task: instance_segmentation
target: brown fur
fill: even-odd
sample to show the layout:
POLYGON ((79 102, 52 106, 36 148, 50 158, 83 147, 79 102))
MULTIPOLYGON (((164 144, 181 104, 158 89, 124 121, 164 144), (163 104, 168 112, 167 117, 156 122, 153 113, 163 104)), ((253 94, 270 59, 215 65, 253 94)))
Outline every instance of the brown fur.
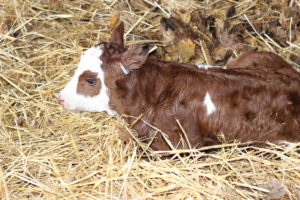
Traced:
POLYGON ((240 68, 257 69, 266 71, 274 73, 274 72, 279 73, 280 73, 294 77, 300 78, 300 75, 293 68, 293 67, 282 58, 274 53, 265 51, 263 51, 253 52, 255 51, 251 52, 244 53, 236 58, 235 60, 231 61, 227 64, 227 68, 229 69, 240 68))
MULTIPOLYGON (((226 70, 222 69, 211 69, 207 70, 193 69, 189 65, 148 59, 137 69, 132 70, 128 75, 123 74, 120 68, 122 57, 126 51, 122 45, 104 43, 104 52, 101 58, 103 62, 102 68, 105 73, 105 83, 108 87, 110 101, 108 105, 120 115, 127 115, 137 117, 142 115, 141 119, 132 127, 137 130, 139 137, 150 141, 156 130, 145 123, 146 122, 159 129, 167 135, 173 146, 180 148, 187 148, 189 142, 193 148, 221 143, 217 138, 218 133, 223 133, 227 141, 237 140, 242 142, 249 141, 263 142, 267 140, 273 142, 285 141, 296 142, 300 141, 300 83, 299 74, 295 71, 287 73, 270 73, 264 69, 265 64, 256 63, 257 68, 247 67, 226 70), (206 91, 210 94, 211 98, 217 109, 214 113, 208 116, 203 102, 206 91), (187 136, 187 139, 178 123, 179 122, 187 136)), ((159 132, 151 147, 156 150, 166 150, 170 148, 159 132)), ((129 54, 134 59, 140 52, 138 46, 135 54, 129 54)), ((135 118, 127 118, 129 123, 133 122, 135 118)))
POLYGON ((84 71, 78 78, 77 91, 78 94, 81 94, 85 96, 89 96, 91 97, 95 96, 99 94, 101 89, 101 82, 99 78, 97 78, 98 73, 90 72, 92 71, 86 70, 88 71, 84 71), (94 81, 95 82, 92 86, 88 84, 87 80, 89 80, 89 79, 94 81))

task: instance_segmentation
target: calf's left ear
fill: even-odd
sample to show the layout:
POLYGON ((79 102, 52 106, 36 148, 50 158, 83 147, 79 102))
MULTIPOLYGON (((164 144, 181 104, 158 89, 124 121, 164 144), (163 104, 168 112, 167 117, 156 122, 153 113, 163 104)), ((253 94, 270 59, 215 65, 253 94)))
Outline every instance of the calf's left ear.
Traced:
POLYGON ((132 47, 123 53, 122 52, 121 58, 121 62, 123 66, 130 70, 137 69, 141 67, 143 65, 147 58, 148 57, 149 49, 150 48, 148 44, 140 44, 132 47))

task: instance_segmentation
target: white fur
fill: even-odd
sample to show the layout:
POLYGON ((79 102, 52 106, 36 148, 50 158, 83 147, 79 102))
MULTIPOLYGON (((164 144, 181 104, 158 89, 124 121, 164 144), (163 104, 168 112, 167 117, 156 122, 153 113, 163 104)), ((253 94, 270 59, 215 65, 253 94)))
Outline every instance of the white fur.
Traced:
POLYGON ((110 109, 108 104, 109 100, 107 93, 107 88, 104 82, 104 73, 101 67, 102 63, 100 57, 102 54, 102 46, 95 46, 85 51, 85 53, 81 56, 81 60, 75 73, 71 80, 66 86, 60 93, 60 98, 64 100, 63 104, 64 108, 70 111, 76 112, 77 111, 100 112, 105 111, 109 114, 114 115, 117 113, 110 109), (77 85, 79 76, 86 70, 90 70, 92 72, 98 73, 97 77, 101 80, 101 89, 98 95, 92 97, 88 97, 77 93, 77 85))
POLYGON ((227 69, 227 67, 225 66, 216 66, 208 65, 196 64, 196 67, 200 69, 206 69, 206 70, 210 68, 220 68, 227 69))
POLYGON ((203 104, 205 105, 207 110, 207 114, 208 116, 215 112, 216 110, 216 108, 214 104, 211 99, 210 94, 207 92, 205 96, 203 104))

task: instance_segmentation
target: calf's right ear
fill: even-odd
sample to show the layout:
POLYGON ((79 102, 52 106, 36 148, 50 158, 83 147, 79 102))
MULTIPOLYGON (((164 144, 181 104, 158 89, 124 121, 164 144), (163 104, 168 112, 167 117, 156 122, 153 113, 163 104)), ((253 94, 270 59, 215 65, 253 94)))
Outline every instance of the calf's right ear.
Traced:
POLYGON ((121 64, 128 69, 131 70, 137 69, 141 67, 144 63, 148 57, 148 55, 150 47, 148 44, 140 44, 132 47, 123 53, 122 52, 121 59, 121 64))
POLYGON ((119 25, 114 28, 111 35, 111 39, 110 42, 117 44, 121 46, 124 46, 124 37, 123 39, 124 35, 123 37, 124 33, 124 24, 121 22, 119 25))

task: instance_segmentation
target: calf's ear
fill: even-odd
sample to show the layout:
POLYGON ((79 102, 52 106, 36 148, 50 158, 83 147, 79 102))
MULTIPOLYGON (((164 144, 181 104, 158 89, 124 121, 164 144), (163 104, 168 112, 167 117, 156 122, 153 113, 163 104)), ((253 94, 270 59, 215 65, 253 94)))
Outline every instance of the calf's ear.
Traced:
POLYGON ((140 68, 144 63, 148 57, 149 50, 150 46, 147 44, 140 44, 132 47, 123 53, 122 52, 121 59, 121 64, 128 69, 131 70, 140 68))
POLYGON ((110 42, 117 44, 121 46, 124 46, 124 41, 123 37, 124 33, 124 25, 121 21, 121 23, 113 29, 110 42))

